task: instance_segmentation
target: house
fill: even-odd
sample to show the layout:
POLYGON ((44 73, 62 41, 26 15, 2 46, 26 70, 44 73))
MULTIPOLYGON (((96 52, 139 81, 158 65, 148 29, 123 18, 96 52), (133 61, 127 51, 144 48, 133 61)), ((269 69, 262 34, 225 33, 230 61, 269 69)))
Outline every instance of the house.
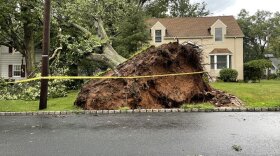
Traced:
MULTIPOLYGON (((0 78, 16 80, 20 80, 26 78, 25 61, 25 60, 22 54, 16 51, 12 48, 3 46, 0 46, 0 78)), ((35 57, 37 63, 39 61, 41 56, 39 51, 36 51, 36 54, 35 57)))
POLYGON ((280 58, 276 58, 273 54, 265 54, 265 57, 271 61, 272 65, 272 67, 268 69, 266 69, 265 74, 265 75, 276 74, 279 72, 280 72, 280 58))
POLYGON ((203 63, 205 66, 205 70, 209 72, 210 76, 215 80, 219 76, 219 72, 221 69, 228 68, 236 69, 238 72, 238 79, 243 81, 243 39, 244 35, 241 30, 237 22, 233 16, 214 16, 212 17, 193 17, 171 18, 152 18, 147 20, 150 30, 151 37, 150 44, 157 46, 166 43, 179 41, 179 43, 191 42, 196 44, 200 46, 203 51, 203 63))

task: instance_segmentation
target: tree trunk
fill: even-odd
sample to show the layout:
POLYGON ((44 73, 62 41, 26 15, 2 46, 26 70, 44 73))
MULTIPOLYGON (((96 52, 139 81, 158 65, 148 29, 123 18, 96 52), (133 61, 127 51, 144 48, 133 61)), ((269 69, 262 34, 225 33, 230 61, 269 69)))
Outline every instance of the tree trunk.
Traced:
POLYGON ((126 59, 117 53, 114 49, 111 44, 108 36, 105 30, 103 22, 100 18, 97 18, 95 22, 95 24, 98 30, 98 34, 102 40, 106 39, 106 43, 103 46, 103 53, 106 58, 110 60, 111 64, 113 64, 113 67, 110 68, 113 68, 126 61, 128 59, 126 59))
POLYGON ((28 78, 33 76, 32 72, 34 71, 35 67, 35 54, 34 35, 34 25, 32 17, 32 13, 30 13, 30 9, 32 9, 31 4, 32 3, 28 1, 25 3, 26 2, 21 2, 21 13, 26 16, 23 17, 23 49, 22 49, 26 64, 26 74, 28 78))
POLYGON ((34 71, 35 67, 35 51, 34 38, 34 34, 32 26, 31 27, 29 23, 24 23, 24 45, 25 49, 24 50, 26 66, 26 71, 27 77, 31 77, 33 76, 32 72, 34 71))
MULTIPOLYGON (((96 18, 95 25, 98 30, 98 36, 99 36, 101 40, 106 40, 106 44, 105 42, 102 46, 102 50, 103 52, 104 53, 100 54, 93 53, 88 56, 87 59, 95 61, 99 61, 104 63, 113 69, 120 64, 126 61, 127 59, 118 54, 114 49, 111 44, 108 36, 105 30, 103 25, 103 21, 99 18, 96 18)), ((85 33, 87 35, 92 35, 91 32, 81 26, 77 24, 73 23, 72 25, 77 28, 81 31, 85 33)))

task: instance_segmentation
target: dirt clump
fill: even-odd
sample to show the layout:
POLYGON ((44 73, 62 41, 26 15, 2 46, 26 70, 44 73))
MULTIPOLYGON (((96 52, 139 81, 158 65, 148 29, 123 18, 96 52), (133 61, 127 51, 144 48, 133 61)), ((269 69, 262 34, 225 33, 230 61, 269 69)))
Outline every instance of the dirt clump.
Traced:
POLYGON ((216 90, 211 90, 213 91, 206 93, 213 97, 209 102, 213 104, 218 107, 241 107, 243 106, 243 102, 240 99, 233 95, 227 93, 223 91, 218 90, 214 89, 216 90))
MULTIPOLYGON (((132 109, 138 109, 143 108, 148 109, 171 108, 179 107, 185 103, 202 102, 209 101, 218 94, 212 94, 213 89, 203 80, 203 74, 196 74, 192 75, 174 76, 148 78, 128 79, 114 79, 92 80, 83 86, 74 104, 88 110, 94 109, 97 110, 119 109, 122 107, 128 107, 132 109)), ((164 44, 157 48, 153 46, 129 60, 120 65, 113 71, 108 72, 103 76, 135 76, 167 74, 196 72, 203 71, 203 68, 201 64, 202 58, 200 50, 196 46, 189 44, 183 45, 176 43, 170 43, 168 44, 164 44)))

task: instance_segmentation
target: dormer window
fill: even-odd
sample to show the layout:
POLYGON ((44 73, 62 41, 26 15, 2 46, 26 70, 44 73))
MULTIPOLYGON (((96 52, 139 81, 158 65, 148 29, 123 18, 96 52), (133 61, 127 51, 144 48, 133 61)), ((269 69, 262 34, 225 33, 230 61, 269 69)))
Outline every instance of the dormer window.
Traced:
POLYGON ((155 30, 155 42, 162 42, 162 31, 160 30, 155 30))
POLYGON ((222 28, 215 28, 215 41, 223 41, 223 32, 222 28))

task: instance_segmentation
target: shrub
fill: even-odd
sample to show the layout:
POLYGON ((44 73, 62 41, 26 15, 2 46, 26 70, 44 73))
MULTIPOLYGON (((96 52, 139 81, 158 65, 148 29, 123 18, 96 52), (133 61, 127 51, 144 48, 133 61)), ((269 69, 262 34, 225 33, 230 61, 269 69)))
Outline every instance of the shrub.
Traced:
POLYGON ((272 67, 272 63, 269 60, 263 59, 259 60, 256 60, 250 61, 244 64, 244 73, 245 81, 253 80, 251 81, 256 82, 257 80, 261 81, 260 80, 264 74, 264 70, 267 68, 268 68, 272 67))
MULTIPOLYGON (((40 95, 40 81, 34 81, 26 83, 8 84, 2 79, 0 79, 0 87, 1 85, 0 94, 0 100, 35 100, 39 99, 40 95)), ((66 80, 53 80, 48 82, 48 97, 51 98, 63 97, 67 96, 66 86, 65 86, 63 82, 66 80)))
POLYGON ((275 73, 273 74, 269 74, 267 78, 270 79, 277 79, 278 77, 279 76, 275 73))
POLYGON ((238 72, 234 69, 222 69, 220 72, 220 79, 224 81, 225 82, 236 82, 237 80, 238 72))

